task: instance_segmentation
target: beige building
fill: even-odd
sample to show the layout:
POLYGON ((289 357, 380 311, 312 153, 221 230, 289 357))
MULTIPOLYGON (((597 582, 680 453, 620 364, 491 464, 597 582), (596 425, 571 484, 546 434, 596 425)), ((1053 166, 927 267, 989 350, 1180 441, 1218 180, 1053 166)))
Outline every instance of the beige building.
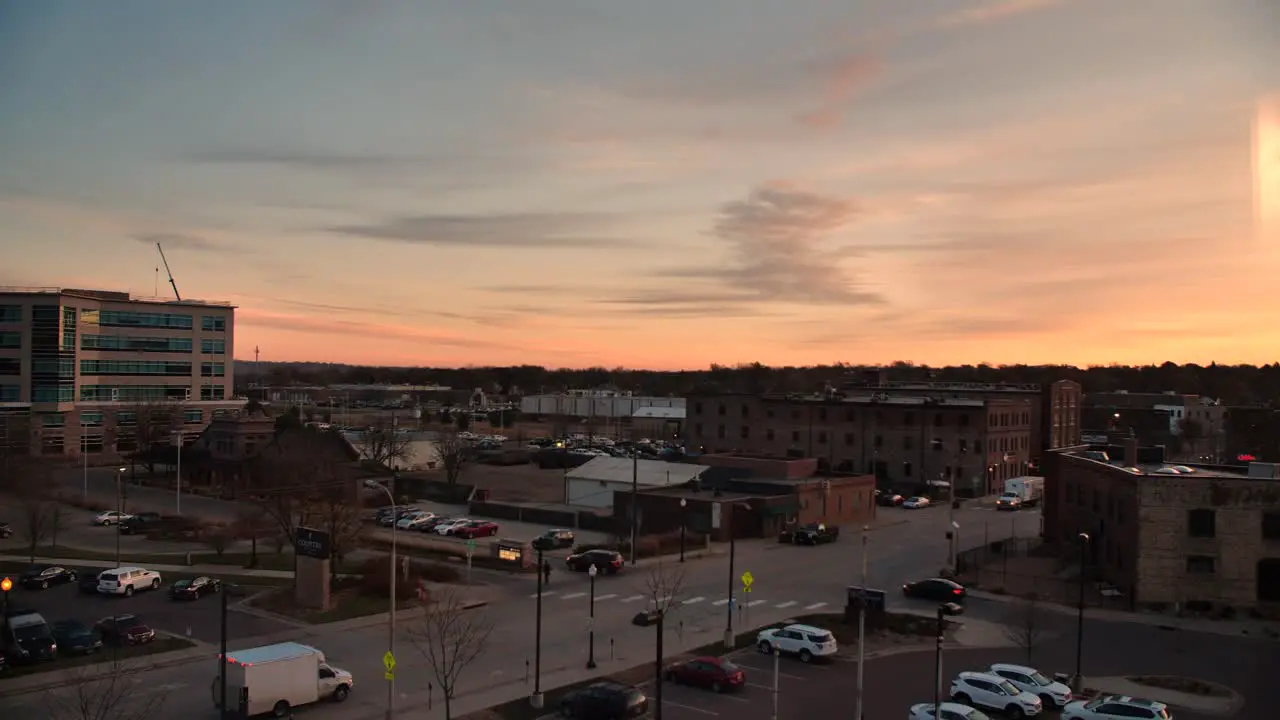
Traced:
POLYGON ((0 290, 0 407, 7 436, 12 438, 14 426, 29 434, 30 452, 44 455, 99 456, 102 461, 180 436, 188 440, 199 434, 215 414, 239 408, 244 404, 233 397, 234 308, 230 303, 187 300, 140 299, 121 292, 55 288, 4 288, 0 290))

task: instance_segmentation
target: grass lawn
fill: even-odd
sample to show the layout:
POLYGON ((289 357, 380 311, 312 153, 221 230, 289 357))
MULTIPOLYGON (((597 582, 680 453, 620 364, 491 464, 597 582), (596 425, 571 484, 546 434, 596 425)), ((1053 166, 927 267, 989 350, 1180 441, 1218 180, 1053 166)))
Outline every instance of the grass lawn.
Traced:
POLYGON ((66 670, 70 668, 110 661, 117 658, 122 661, 195 647, 195 643, 182 638, 163 636, 158 636, 153 642, 142 645, 115 647, 105 647, 98 652, 89 655, 61 656, 55 661, 30 664, 11 664, 4 676, 10 678, 52 671, 66 670))

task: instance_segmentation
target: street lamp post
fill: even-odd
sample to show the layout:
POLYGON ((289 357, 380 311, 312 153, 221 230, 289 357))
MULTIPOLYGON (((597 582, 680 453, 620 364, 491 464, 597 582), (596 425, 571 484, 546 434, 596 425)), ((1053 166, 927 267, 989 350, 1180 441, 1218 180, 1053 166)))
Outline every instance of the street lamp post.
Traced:
POLYGON ((543 708, 544 698, 540 688, 540 671, 541 649, 542 621, 543 569, 543 550, 537 549, 537 561, 536 571, 537 581, 537 591, 535 635, 534 682, 534 689, 530 700, 532 708, 539 709, 543 708))
POLYGON ((680 554, 679 562, 683 563, 685 560, 685 546, 687 519, 687 499, 681 498, 679 503, 681 510, 680 554))
POLYGON ((959 543, 959 536, 960 524, 953 520, 949 523, 952 529, 951 535, 950 562, 951 569, 954 575, 958 577, 959 573, 958 563, 959 543))
POLYGON ((176 472, 175 487, 176 485, 176 514, 181 516, 181 472, 182 466, 181 462, 183 442, 183 434, 181 430, 172 432, 172 437, 176 440, 175 445, 177 453, 176 472))
POLYGON ((942 703, 942 641, 946 634, 947 624, 946 612, 939 604, 938 609, 938 630, 937 647, 933 653, 933 714, 935 718, 941 717, 942 703))
POLYGON ((589 600, 589 617, 588 621, 589 641, 589 652, 586 669, 595 669, 597 666, 594 657, 594 621, 595 581, 598 571, 597 567, 594 564, 589 567, 588 574, 590 579, 589 600))
MULTIPOLYGON (((393 473, 391 480, 391 488, 380 484, 378 486, 387 496, 390 502, 392 519, 391 528, 391 543, 389 585, 388 648, 388 652, 394 657, 396 624, 397 576, 397 527, 398 521, 394 491, 397 474, 393 473)), ((385 717, 390 720, 394 714, 395 692, 395 685, 394 676, 387 672, 387 703, 385 717)))
POLYGON ((1082 675, 1082 659, 1084 627, 1085 593, 1085 570, 1088 546, 1091 540, 1089 534, 1081 532, 1078 536, 1080 548, 1080 564, 1078 586, 1078 602, 1076 662, 1073 690, 1077 693, 1081 691, 1083 686, 1082 675))
POLYGON ((858 605, 858 651, 855 699, 856 720, 863 720, 865 642, 866 596, 868 558, 868 526, 864 525, 861 534, 861 566, 858 605))
POLYGON ((726 620, 723 642, 726 650, 731 650, 734 646, 733 619, 734 601, 735 565, 736 546, 735 539, 736 534, 733 520, 736 513, 736 504, 728 504, 729 516, 727 525, 730 541, 730 547, 728 571, 728 598, 726 620))
POLYGON ((119 568, 121 563, 121 529, 123 510, 122 477, 128 468, 121 467, 116 470, 116 502, 115 535, 116 544, 115 555, 116 567, 119 568))
POLYGON ((87 431, 88 425, 82 420, 80 425, 81 427, 81 451, 83 467, 83 499, 86 504, 88 500, 88 452, 87 454, 88 444, 87 431))

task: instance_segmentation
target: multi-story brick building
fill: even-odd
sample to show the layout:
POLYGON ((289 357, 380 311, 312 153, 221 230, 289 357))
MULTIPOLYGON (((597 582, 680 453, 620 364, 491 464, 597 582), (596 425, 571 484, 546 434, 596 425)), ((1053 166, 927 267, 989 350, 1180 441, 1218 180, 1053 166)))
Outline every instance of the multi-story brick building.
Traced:
POLYGON ((229 304, 191 300, 138 299, 121 292, 50 288, 11 288, 0 291, 0 403, 12 421, 21 418, 30 452, 49 455, 95 456, 105 460, 139 449, 139 445, 195 437, 216 413, 243 406, 233 398, 234 307, 229 304))
POLYGON ((1222 460, 1228 408, 1218 401, 1197 395, 1170 391, 1161 393, 1136 393, 1117 391, 1086 394, 1084 398, 1084 427, 1091 431, 1130 430, 1144 443, 1165 445, 1172 454, 1189 461, 1217 462, 1222 460))
POLYGON ((833 391, 817 395, 709 395, 690 397, 686 434, 691 448, 710 453, 736 453, 815 458, 829 470, 874 474, 881 485, 911 489, 939 480, 954 484, 958 497, 995 493, 1005 479, 1026 474, 1031 463, 1033 438, 1038 437, 1031 397, 968 398, 888 395, 874 392, 856 396, 833 391))
POLYGON ((1179 605, 1193 609, 1254 608, 1275 612, 1280 609, 1280 467, 1258 463, 1236 470, 1199 465, 1190 473, 1179 473, 1163 464, 1141 463, 1137 440, 1129 440, 1120 459, 1104 459, 1095 451, 1073 449, 1052 453, 1046 462, 1045 541, 1065 554, 1076 555, 1078 533, 1088 533, 1087 562, 1100 578, 1118 588, 1135 605, 1179 605))

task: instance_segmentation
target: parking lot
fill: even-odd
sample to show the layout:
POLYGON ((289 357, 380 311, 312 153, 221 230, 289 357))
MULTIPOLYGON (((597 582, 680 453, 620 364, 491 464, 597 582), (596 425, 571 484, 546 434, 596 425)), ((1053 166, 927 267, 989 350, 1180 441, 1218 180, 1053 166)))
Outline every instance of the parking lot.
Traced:
MULTIPOLYGON (((170 601, 167 588, 174 578, 165 577, 160 590, 141 592, 130 597, 80 593, 75 584, 56 585, 46 590, 30 590, 17 587, 11 592, 10 607, 35 609, 50 623, 65 619, 79 620, 90 625, 105 617, 123 614, 137 615, 154 630, 207 643, 218 643, 220 631, 220 599, 214 594, 192 601, 170 601)), ((228 611, 228 638, 250 637, 289 630, 288 625, 245 613, 228 611)), ((247 592, 255 592, 261 588, 247 587, 247 592)), ((87 574, 98 570, 87 570, 87 574)))

